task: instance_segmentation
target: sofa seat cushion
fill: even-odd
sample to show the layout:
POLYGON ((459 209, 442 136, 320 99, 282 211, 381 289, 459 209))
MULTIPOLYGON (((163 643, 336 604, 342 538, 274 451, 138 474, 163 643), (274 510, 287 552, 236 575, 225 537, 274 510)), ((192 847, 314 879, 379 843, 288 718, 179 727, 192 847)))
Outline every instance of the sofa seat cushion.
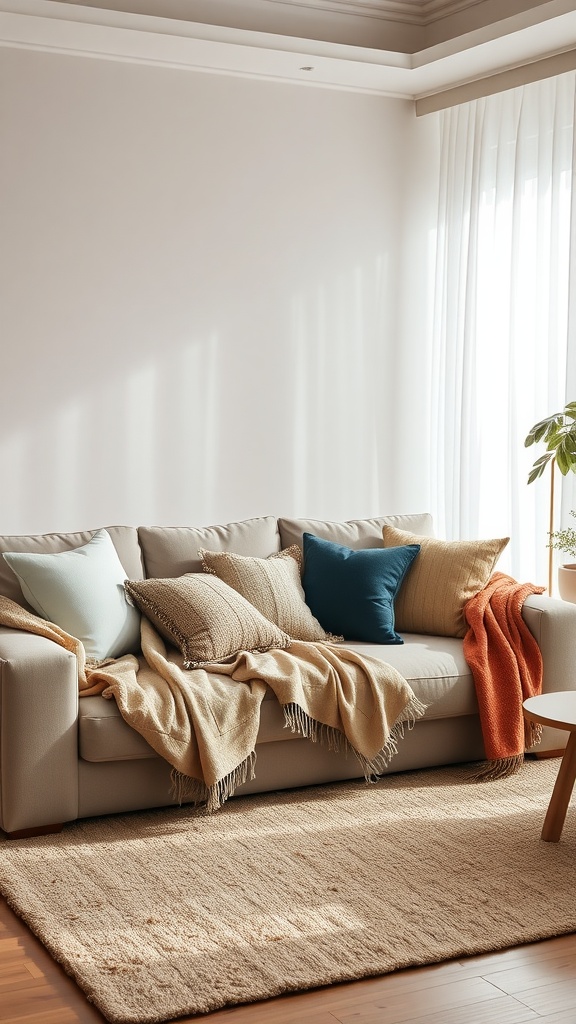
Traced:
POLYGON ((150 758, 158 756, 140 734, 127 725, 122 717, 114 699, 106 699, 99 695, 79 698, 79 754, 82 759, 91 761, 129 760, 150 758))
MULTIPOLYGON (((158 756, 145 739, 125 722, 114 699, 105 699, 100 694, 79 699, 79 754, 84 761, 96 762, 153 758, 158 756)), ((262 704, 258 743, 297 739, 298 736, 285 727, 283 712, 273 692, 269 689, 262 704)))
MULTIPOLYGON (((405 634, 403 646, 376 645, 369 643, 349 643, 345 645, 363 655, 379 657, 391 664, 408 680, 416 695, 428 707, 424 719, 439 719, 475 715, 478 711, 473 680, 464 658, 462 639, 405 634)), ((79 699, 79 734, 80 758, 94 762, 149 758, 157 756, 149 744, 124 721, 115 702, 98 695, 79 699)), ((299 738, 285 727, 283 712, 273 693, 269 690, 262 705, 258 744, 299 738)))
POLYGON ((415 694, 427 707, 424 719, 435 719, 479 714, 473 677, 463 653, 463 640, 455 638, 403 633, 404 645, 394 646, 366 643, 346 642, 346 646, 361 654, 380 658, 395 667, 409 683, 415 694))

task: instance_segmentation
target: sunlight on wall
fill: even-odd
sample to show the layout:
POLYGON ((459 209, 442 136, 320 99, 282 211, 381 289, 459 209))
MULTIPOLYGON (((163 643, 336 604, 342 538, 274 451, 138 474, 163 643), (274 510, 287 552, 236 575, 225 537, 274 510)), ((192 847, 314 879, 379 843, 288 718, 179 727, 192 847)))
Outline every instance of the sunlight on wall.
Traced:
POLYGON ((52 410, 48 406, 26 425, 4 436, 0 444, 0 477, 11 484, 3 490, 2 533, 67 531, 119 524, 136 525, 187 521, 187 510, 192 510, 198 524, 214 515, 216 451, 218 440, 217 391, 217 339, 214 335, 203 342, 188 343, 167 358, 161 350, 123 377, 112 378, 84 396, 78 395, 52 410))
MULTIPOLYGON (((89 474, 86 470, 84 454, 87 447, 86 443, 95 425, 89 422, 90 412, 82 406, 80 397, 76 396, 71 398, 67 404, 56 410, 54 416, 53 439, 49 449, 45 454, 45 503, 51 510, 54 524, 66 519, 72 522, 80 522, 82 515, 83 496, 80 492, 79 481, 86 479, 85 486, 89 488, 89 474)), ((32 445, 34 440, 30 437, 28 443, 32 445)), ((48 426, 47 438, 51 432, 48 426)))
POLYGON ((131 374, 122 386, 121 415, 122 428, 119 434, 116 455, 119 468, 118 483, 124 490, 118 503, 130 523, 137 525, 197 521, 201 523, 210 519, 214 497, 214 478, 218 440, 217 389, 217 336, 213 335, 201 341, 183 343, 173 352, 159 351, 131 374))
POLYGON ((116 457, 122 468, 122 482, 124 486, 123 503, 128 511, 131 507, 131 496, 138 496, 141 517, 144 509, 154 510, 156 484, 160 459, 158 448, 161 438, 160 434, 162 419, 157 391, 160 375, 156 363, 149 359, 132 373, 123 385, 123 401, 121 405, 123 429, 119 436, 116 457))
POLYGON ((2 519, 2 532, 17 534, 23 532, 21 523, 25 521, 33 521, 27 514, 27 501, 26 490, 32 471, 32 466, 28 464, 29 452, 26 433, 22 427, 14 427, 7 436, 5 433, 0 442, 0 472, 3 483, 2 492, 2 503, 5 509, 2 519))
POLYGON ((381 514, 387 467, 379 442, 385 422, 385 377, 381 368, 390 354, 386 347, 385 303, 378 298, 392 287, 386 278, 389 260, 379 257, 372 268, 354 267, 331 282, 325 282, 313 292, 302 292, 293 298, 290 317, 294 375, 292 395, 294 432, 292 483, 295 507, 312 516, 338 518, 381 514))
MULTIPOLYGON (((423 127, 407 100, 258 81, 7 48, 0 63, 0 125, 7 158, 0 163, 1 220, 10 244, 0 256, 3 328, 11 344, 1 366, 7 381, 0 416, 1 533, 76 530, 116 524, 206 525, 266 514, 350 518, 412 510, 394 508, 395 399, 403 217, 415 205, 404 172, 413 162, 408 140, 423 127)), ((413 216, 415 252, 421 227, 413 216)))

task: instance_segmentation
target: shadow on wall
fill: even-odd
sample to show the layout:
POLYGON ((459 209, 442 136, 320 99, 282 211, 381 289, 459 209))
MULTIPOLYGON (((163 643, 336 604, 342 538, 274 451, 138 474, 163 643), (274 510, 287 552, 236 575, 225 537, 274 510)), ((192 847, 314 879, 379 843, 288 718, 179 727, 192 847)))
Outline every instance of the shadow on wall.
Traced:
POLYGON ((2 354, 3 396, 0 405, 0 531, 13 532, 78 529, 115 523, 214 523, 261 514, 297 514, 336 518, 375 514, 383 509, 392 423, 390 410, 400 271, 409 183, 406 176, 416 124, 410 102, 357 93, 7 48, 0 63, 2 141, 7 158, 0 163, 3 233, 10 243, 0 252, 3 337, 10 340, 2 354))
POLYGON ((378 514, 383 512, 389 453, 390 357, 385 344, 393 325, 387 322, 387 261, 380 256, 369 269, 360 266, 296 293, 285 316, 286 295, 270 297, 218 314, 218 325, 200 341, 142 339, 142 355, 135 340, 108 339, 107 353, 76 352, 76 365, 67 370, 48 354, 37 359, 34 377, 16 391, 0 415, 6 417, 0 440, 0 476, 4 483, 0 530, 4 533, 67 531, 115 524, 208 524, 267 514, 304 515, 335 519, 378 514), (26 393, 26 416, 19 414, 26 393))
POLYGON ((121 365, 107 378, 101 367, 86 367, 79 380, 71 372, 63 385, 52 387, 47 371, 36 370, 31 414, 5 423, 0 438, 0 474, 4 484, 0 527, 4 533, 44 532, 83 529, 120 522, 134 525, 156 518, 177 493, 176 512, 187 504, 201 515, 209 515, 208 496, 213 493, 219 432, 217 385, 217 339, 214 334, 202 343, 192 343, 155 354, 148 353, 133 369, 121 365))
POLYGON ((291 402, 293 427, 291 460, 292 468, 290 503, 296 514, 336 519, 380 513, 389 468, 383 439, 386 435, 386 408, 390 408, 388 389, 392 351, 387 342, 392 326, 386 323, 386 309, 393 308, 386 301, 386 291, 392 288, 387 276, 388 259, 379 257, 371 268, 355 267, 347 277, 343 274, 329 286, 323 286, 313 293, 302 292, 293 299, 291 313, 291 348, 293 363, 291 402))

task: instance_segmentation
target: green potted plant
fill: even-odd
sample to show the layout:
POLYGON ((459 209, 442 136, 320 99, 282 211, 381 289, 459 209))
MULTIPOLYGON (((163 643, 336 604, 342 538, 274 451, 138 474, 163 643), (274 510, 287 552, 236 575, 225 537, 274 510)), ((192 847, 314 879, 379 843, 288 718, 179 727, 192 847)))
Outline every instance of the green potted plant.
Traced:
MULTIPOLYGON (((561 597, 576 604, 576 530, 571 526, 550 533, 549 548, 565 552, 573 561, 562 565, 558 567, 558 587, 561 597)), ((570 515, 576 518, 576 511, 571 509, 570 515)))
POLYGON ((576 532, 571 528, 554 532, 554 470, 556 465, 561 474, 566 476, 568 472, 576 472, 576 401, 567 403, 563 410, 540 421, 532 427, 524 442, 526 447, 543 442, 546 447, 544 454, 537 458, 529 473, 528 484, 542 476, 547 466, 550 466, 549 549, 549 568, 548 591, 552 594, 552 579, 553 549, 563 550, 576 557, 576 550, 572 550, 572 533, 576 541, 576 532))

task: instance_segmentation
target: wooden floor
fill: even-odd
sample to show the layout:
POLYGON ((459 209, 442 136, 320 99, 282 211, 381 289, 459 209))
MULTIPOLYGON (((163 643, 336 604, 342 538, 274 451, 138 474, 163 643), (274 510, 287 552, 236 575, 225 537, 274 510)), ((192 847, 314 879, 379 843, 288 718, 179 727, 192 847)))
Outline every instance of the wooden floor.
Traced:
MULTIPOLYGON (((181 1022, 194 1020, 199 1024, 370 1024, 517 1024, 530 1021, 539 1024, 576 1024, 576 933, 498 953, 397 972, 389 975, 221 1011, 200 1017, 180 1018, 181 1022)), ((90 1005, 72 980, 56 964, 27 928, 0 898, 0 1023, 9 1024, 103 1024, 105 1018, 90 1005)), ((567 893, 567 899, 576 899, 576 893, 567 893)))

